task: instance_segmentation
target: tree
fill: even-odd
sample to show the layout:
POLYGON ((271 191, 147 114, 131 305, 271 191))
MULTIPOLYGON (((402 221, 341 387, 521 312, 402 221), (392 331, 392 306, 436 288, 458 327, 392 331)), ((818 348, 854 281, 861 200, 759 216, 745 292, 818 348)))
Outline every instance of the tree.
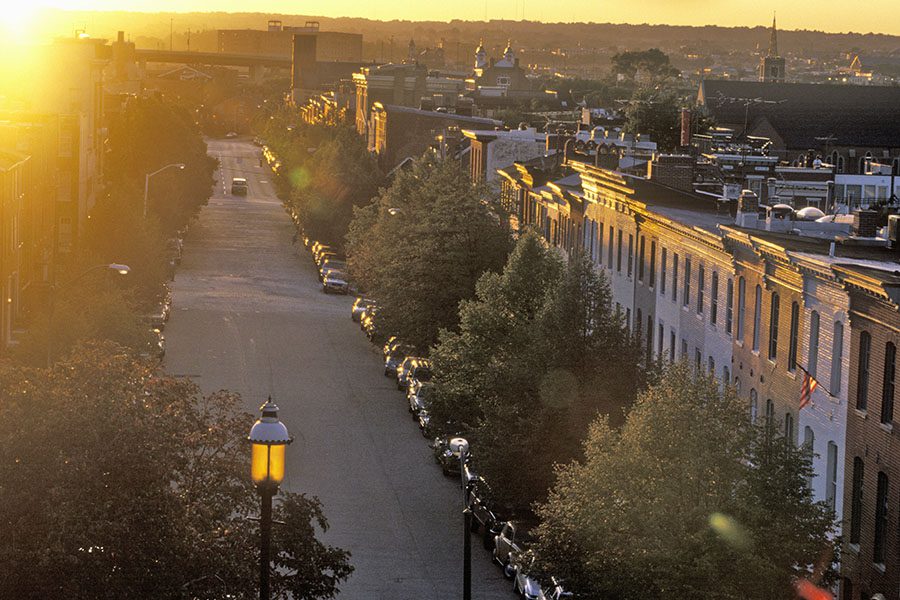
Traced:
POLYGON ((390 187, 382 191, 375 203, 355 211, 347 239, 350 270, 357 282, 379 302, 378 325, 384 331, 394 333, 423 352, 436 341, 439 329, 454 329, 457 325, 459 302, 473 296, 476 282, 485 271, 500 270, 510 247, 509 227, 500 210, 482 186, 473 186, 466 172, 451 161, 441 161, 427 153, 410 170, 399 172, 390 187))
POLYGON ((668 55, 655 47, 644 51, 624 51, 616 54, 611 58, 613 75, 622 75, 633 80, 639 71, 644 71, 654 79, 680 76, 680 71, 672 66, 668 55))
POLYGON ((553 463, 570 461, 577 455, 588 425, 598 412, 617 415, 622 406, 629 403, 638 384, 636 353, 620 318, 609 310, 610 293, 606 280, 584 256, 577 255, 564 265, 556 251, 546 247, 538 234, 529 231, 520 238, 501 275, 485 274, 478 283, 476 298, 461 305, 459 332, 444 332, 433 352, 436 377, 436 393, 430 409, 434 423, 447 423, 448 434, 460 429, 472 438, 480 472, 513 512, 527 513, 534 501, 543 499, 553 479, 553 463))
POLYGON ((680 135, 680 117, 681 99, 672 91, 667 89, 638 88, 624 107, 625 131, 635 134, 649 134, 658 145, 661 150, 671 150, 678 146, 680 135))
POLYGON ((658 382, 640 395, 620 432, 613 429, 604 417, 593 422, 584 449, 584 458, 560 468, 548 501, 540 506, 537 551, 541 568, 566 579, 568 587, 589 597, 630 598, 739 599, 795 598, 795 579, 815 576, 823 586, 831 582, 830 558, 837 542, 831 538, 834 514, 822 503, 814 502, 806 478, 811 472, 809 453, 750 423, 744 405, 731 387, 721 391, 713 376, 695 373, 686 363, 670 367, 658 382), (807 573, 807 564, 821 567, 815 574, 807 573))
MULTIPOLYGON (((6 596, 25 599, 55 597, 108 599, 134 597, 215 599, 226 597, 249 599, 257 597, 258 525, 249 518, 258 511, 258 498, 249 480, 249 450, 244 440, 253 417, 238 411, 239 397, 224 391, 204 396, 192 381, 166 377, 133 359, 118 345, 108 343, 83 345, 51 369, 30 369, 0 363, 0 453, 0 504, 4 507, 0 557, 0 575, 6 596)), ((314 532, 328 528, 319 501, 301 494, 281 493, 273 539, 273 592, 277 598, 331 598, 351 571, 347 552, 320 543, 314 532)))
POLYGON ((351 221, 354 207, 369 203, 376 194, 383 182, 383 177, 375 159, 368 151, 362 139, 352 129, 341 127, 334 130, 333 137, 318 147, 308 162, 309 182, 307 186, 295 188, 292 193, 292 203, 307 234, 314 239, 333 245, 342 245, 351 221))

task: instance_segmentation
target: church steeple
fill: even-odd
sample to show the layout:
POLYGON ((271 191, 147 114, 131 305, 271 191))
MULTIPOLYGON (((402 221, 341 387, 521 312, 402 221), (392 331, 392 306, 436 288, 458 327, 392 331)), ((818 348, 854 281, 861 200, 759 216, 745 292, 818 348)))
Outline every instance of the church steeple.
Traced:
POLYGON ((773 12, 773 21, 770 34, 770 38, 768 52, 767 56, 774 57, 780 56, 778 52, 776 18, 773 12))

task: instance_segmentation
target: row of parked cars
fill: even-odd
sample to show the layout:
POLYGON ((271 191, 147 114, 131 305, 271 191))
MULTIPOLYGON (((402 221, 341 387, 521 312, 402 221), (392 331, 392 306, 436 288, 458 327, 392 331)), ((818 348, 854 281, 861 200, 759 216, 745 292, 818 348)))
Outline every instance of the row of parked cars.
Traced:
MULTIPOLYGON (((471 450, 462 466, 458 457, 450 448, 450 441, 455 435, 437 436, 431 420, 429 404, 433 390, 431 361, 426 357, 420 356, 415 347, 394 336, 388 336, 382 347, 384 362, 384 375, 395 379, 398 390, 404 391, 409 411, 426 438, 430 439, 435 460, 445 475, 459 477, 466 482, 466 502, 472 516, 471 524, 472 532, 480 536, 484 548, 492 554, 493 561, 502 568, 505 576, 512 580, 513 591, 522 598, 529 600, 559 600, 573 597, 555 577, 539 578, 531 573, 535 556, 528 549, 531 542, 530 532, 536 524, 534 520, 511 520, 491 493, 490 486, 475 470, 475 453, 471 450)), ((372 341, 380 341, 377 323, 378 303, 370 297, 358 296, 351 308, 351 319, 358 323, 372 341)))
POLYGON ((303 239, 304 245, 308 248, 317 267, 319 279, 324 293, 348 294, 350 287, 346 261, 342 254, 332 247, 310 239, 304 234, 303 239))

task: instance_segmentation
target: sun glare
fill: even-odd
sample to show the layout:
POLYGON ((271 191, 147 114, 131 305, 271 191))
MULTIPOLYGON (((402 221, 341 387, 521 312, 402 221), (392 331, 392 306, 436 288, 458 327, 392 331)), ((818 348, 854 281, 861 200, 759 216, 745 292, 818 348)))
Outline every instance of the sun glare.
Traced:
POLYGON ((36 3, 30 2, 26 2, 15 1, 7 4, 0 10, 0 27, 4 42, 21 43, 28 41, 30 31, 37 11, 39 7, 36 3))

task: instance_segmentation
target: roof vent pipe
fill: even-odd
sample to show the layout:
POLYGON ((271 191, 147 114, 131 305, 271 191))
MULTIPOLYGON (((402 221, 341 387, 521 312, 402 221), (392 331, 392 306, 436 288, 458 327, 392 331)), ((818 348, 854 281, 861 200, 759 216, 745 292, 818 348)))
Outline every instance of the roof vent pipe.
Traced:
POLYGON ((829 254, 830 258, 835 256, 836 244, 833 240, 830 244, 829 250, 829 254))

